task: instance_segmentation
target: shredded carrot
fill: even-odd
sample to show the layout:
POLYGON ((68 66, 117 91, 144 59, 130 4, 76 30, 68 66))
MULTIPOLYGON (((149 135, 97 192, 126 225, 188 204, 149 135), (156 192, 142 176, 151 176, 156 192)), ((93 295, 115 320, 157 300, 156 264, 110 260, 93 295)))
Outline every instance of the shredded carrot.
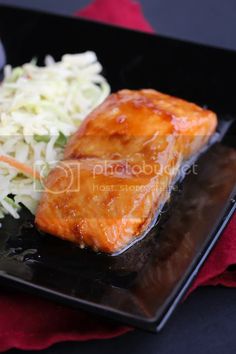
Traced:
POLYGON ((25 164, 20 162, 13 158, 8 156, 0 155, 0 161, 5 163, 13 167, 18 170, 24 174, 28 175, 34 178, 39 180, 41 179, 40 174, 40 173, 29 166, 25 164))

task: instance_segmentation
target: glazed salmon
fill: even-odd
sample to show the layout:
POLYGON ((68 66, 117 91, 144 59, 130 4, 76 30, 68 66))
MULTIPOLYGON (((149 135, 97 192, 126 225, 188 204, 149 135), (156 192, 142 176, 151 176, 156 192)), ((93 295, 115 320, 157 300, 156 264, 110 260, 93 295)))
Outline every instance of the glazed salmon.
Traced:
POLYGON ((192 103, 151 90, 143 90, 137 91, 124 90, 112 95, 86 118, 78 130, 71 138, 65 150, 64 158, 55 169, 50 172, 45 184, 45 189, 36 213, 36 224, 42 230, 58 237, 77 243, 82 247, 87 246, 91 247, 95 250, 111 253, 119 252, 143 235, 149 228, 157 213, 169 197, 170 193, 170 188, 176 179, 182 163, 200 150, 207 142, 216 129, 217 119, 215 114, 192 103))

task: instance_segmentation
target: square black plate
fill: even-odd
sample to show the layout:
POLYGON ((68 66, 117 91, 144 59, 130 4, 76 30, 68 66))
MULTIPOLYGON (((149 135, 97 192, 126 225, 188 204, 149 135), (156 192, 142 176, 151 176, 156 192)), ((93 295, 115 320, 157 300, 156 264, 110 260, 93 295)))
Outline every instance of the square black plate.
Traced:
MULTIPOLYGON (((26 210, 22 210, 22 217, 19 221, 7 216, 0 231, 0 275, 1 283, 5 283, 46 296, 70 305, 80 307, 144 329, 155 331, 161 328, 182 297, 217 240, 233 212, 236 180, 235 121, 230 127, 222 140, 213 146, 198 159, 197 166, 197 173, 188 174, 172 197, 161 216, 159 222, 144 239, 122 254, 114 257, 82 250, 73 245, 50 236, 41 236, 33 226, 33 218, 26 210)), ((113 91, 123 88, 137 89, 149 87, 208 106, 218 114, 222 133, 228 122, 236 117, 235 93, 236 81, 236 52, 229 51, 117 28, 87 21, 0 6, 0 37, 2 41, 0 52, 0 63, 5 60, 15 66, 26 62, 37 56, 41 62, 46 54, 52 54, 57 60, 65 53, 81 52, 87 50, 95 50, 104 68, 104 74, 111 85, 113 91)))

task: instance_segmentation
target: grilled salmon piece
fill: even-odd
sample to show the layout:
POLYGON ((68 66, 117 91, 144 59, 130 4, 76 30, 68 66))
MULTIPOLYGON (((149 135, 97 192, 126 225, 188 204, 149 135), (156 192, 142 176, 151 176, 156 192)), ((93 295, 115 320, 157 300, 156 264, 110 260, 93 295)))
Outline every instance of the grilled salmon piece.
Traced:
POLYGON ((200 149, 200 147, 206 143, 216 128, 217 120, 216 115, 212 112, 187 101, 164 94, 150 89, 137 91, 123 90, 111 95, 107 100, 90 114, 70 140, 65 150, 64 157, 66 159, 86 157, 97 157, 117 159, 124 158, 128 158, 155 161, 159 156, 160 152, 164 150, 166 146, 166 138, 173 135, 181 135, 180 144, 177 153, 180 149, 185 160, 200 149))
POLYGON ((214 132, 217 124, 217 119, 214 113, 180 99, 159 93, 153 90, 145 90, 135 91, 123 90, 110 96, 107 100, 88 116, 79 129, 70 140, 65 150, 64 160, 54 169, 50 173, 45 184, 45 189, 36 213, 36 224, 42 230, 59 237, 77 243, 82 247, 87 246, 97 250, 109 253, 119 252, 146 232, 157 212, 169 197, 169 189, 176 177, 182 162, 189 158, 203 147, 214 132))

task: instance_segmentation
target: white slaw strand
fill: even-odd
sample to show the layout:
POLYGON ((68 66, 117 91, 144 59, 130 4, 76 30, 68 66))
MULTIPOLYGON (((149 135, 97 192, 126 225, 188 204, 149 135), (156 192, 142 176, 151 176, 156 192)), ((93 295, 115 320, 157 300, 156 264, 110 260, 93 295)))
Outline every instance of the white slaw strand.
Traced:
MULTIPOLYGON (((61 159, 66 138, 75 132, 83 119, 109 95, 111 89, 102 74, 102 67, 93 51, 89 51, 81 54, 67 54, 62 57, 61 61, 57 62, 49 55, 45 57, 45 66, 41 67, 36 65, 33 61, 20 67, 13 68, 8 64, 4 70, 4 78, 0 85, 0 155, 9 156, 33 168, 44 165, 48 173, 50 169, 50 164, 61 159)), ((14 218, 19 218, 20 203, 27 207, 34 214, 41 193, 36 188, 37 181, 5 163, 0 161, 0 219, 10 213, 14 218)))

